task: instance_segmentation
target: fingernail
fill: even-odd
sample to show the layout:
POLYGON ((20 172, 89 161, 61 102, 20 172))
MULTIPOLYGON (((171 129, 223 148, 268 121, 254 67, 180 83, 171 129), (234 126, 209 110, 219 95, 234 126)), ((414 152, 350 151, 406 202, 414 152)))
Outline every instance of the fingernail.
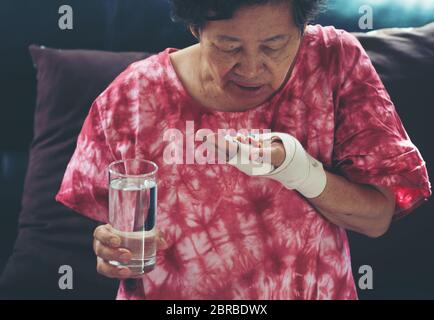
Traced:
POLYGON ((120 239, 116 237, 112 237, 114 238, 111 238, 110 242, 112 246, 116 246, 116 247, 120 245, 120 239))

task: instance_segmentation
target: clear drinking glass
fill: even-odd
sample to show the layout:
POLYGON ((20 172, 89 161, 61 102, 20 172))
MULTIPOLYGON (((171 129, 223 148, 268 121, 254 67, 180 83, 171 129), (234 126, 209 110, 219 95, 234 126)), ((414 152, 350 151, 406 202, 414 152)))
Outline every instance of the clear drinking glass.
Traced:
POLYGON ((121 248, 125 248, 131 251, 132 255, 131 261, 127 263, 123 263, 118 261, 110 261, 111 264, 118 266, 125 266, 131 269, 133 277, 142 275, 146 272, 151 270, 155 267, 156 259, 156 225, 157 203, 157 176, 158 166, 154 163, 150 161, 137 159, 128 159, 114 162, 110 164, 108 168, 109 176, 109 221, 113 232, 121 238, 121 248))

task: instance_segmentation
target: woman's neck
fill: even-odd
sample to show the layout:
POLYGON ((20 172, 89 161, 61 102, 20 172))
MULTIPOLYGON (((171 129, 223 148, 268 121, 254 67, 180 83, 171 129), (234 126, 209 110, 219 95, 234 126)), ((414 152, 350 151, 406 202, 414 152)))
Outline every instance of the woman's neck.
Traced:
POLYGON ((201 56, 200 43, 186 48, 170 54, 171 61, 177 75, 183 84, 184 88, 193 99, 205 108, 212 111, 245 111, 232 104, 226 96, 224 92, 213 77, 209 66, 201 56))

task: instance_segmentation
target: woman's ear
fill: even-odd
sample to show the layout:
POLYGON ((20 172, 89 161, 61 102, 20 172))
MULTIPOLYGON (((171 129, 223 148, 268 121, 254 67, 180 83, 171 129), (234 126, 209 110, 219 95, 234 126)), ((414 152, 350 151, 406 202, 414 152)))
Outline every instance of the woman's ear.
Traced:
POLYGON ((189 28, 190 31, 195 38, 199 41, 200 41, 200 36, 199 27, 192 25, 190 25, 189 28))

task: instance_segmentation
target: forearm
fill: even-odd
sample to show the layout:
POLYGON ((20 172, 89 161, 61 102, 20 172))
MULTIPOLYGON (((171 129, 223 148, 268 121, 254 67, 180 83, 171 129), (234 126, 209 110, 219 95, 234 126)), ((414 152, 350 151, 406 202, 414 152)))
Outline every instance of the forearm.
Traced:
POLYGON ((377 237, 383 235, 387 230, 390 224, 393 214, 395 206, 394 196, 390 191, 385 188, 377 188, 372 186, 353 183, 342 177, 326 171, 327 183, 323 192, 316 198, 307 199, 328 220, 337 225, 366 235, 372 237, 377 237))
MULTIPOLYGON (((261 137, 266 140, 271 142, 271 162, 276 169, 267 174, 260 174, 260 176, 280 181, 286 188, 296 190, 315 206, 324 217, 336 225, 373 237, 380 236, 386 232, 390 224, 395 208, 394 196, 387 188, 364 185, 353 183, 342 177, 325 171, 322 164, 307 154, 299 141, 289 134, 275 132, 261 137)), ((253 170, 247 170, 235 155, 229 163, 235 166, 247 174, 254 175, 253 170)), ((250 151, 244 156, 247 160, 247 154, 253 155, 257 153, 250 151)), ((247 165, 248 169, 252 168, 251 164, 247 165)))

